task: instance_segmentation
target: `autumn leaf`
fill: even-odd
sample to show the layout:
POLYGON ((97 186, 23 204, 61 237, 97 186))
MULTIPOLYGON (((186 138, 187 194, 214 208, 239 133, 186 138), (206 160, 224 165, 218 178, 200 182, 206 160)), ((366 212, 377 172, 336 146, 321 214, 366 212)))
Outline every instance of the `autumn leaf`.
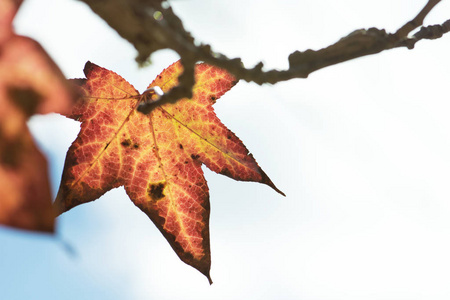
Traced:
MULTIPOLYGON (((95 200, 112 188, 123 186, 131 200, 152 220, 168 241, 181 260, 197 269, 210 279, 209 213, 210 209, 208 188, 201 167, 202 163, 214 171, 238 180, 264 183, 281 193, 259 166, 238 137, 223 125, 215 114, 211 105, 235 84, 233 76, 221 69, 205 64, 197 64, 195 73, 196 83, 193 89, 193 98, 180 100, 174 104, 166 104, 159 106, 146 116, 136 110, 142 102, 156 100, 147 92, 140 95, 133 86, 115 73, 88 62, 84 70, 87 79, 77 80, 84 94, 75 106, 69 117, 82 122, 80 132, 67 153, 61 184, 55 203, 62 213, 80 204, 95 200)), ((163 71, 148 88, 160 87, 164 93, 178 85, 178 77, 182 72, 182 65, 178 61, 163 71)))
POLYGON ((58 68, 38 43, 29 38, 16 35, 13 30, 12 21, 22 1, 8 0, 1 0, 0 5, 0 224, 23 229, 52 232, 54 228, 55 214, 52 207, 52 202, 47 171, 47 162, 34 143, 26 124, 27 120, 35 113, 64 112, 70 112, 74 97, 66 80, 58 68))

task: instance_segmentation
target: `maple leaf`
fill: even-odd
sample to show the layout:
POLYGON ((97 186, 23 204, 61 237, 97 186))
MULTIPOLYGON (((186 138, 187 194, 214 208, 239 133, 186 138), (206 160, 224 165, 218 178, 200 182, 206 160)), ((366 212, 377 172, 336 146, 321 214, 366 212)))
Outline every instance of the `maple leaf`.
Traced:
POLYGON ((63 112, 70 111, 74 98, 66 80, 58 68, 38 43, 29 38, 16 35, 13 30, 12 21, 22 1, 12 0, 1 0, 0 5, 0 224, 23 229, 52 232, 54 228, 55 213, 52 207, 52 202, 47 171, 47 162, 34 143, 26 124, 29 117, 36 113, 63 112))
MULTIPOLYGON (((205 64, 197 64, 195 72, 196 83, 193 89, 193 98, 180 100, 174 104, 164 104, 155 108, 150 114, 144 115, 136 110, 143 101, 155 101, 148 92, 140 95, 131 84, 115 73, 88 62, 83 70, 87 79, 76 80, 85 94, 75 106, 69 117, 82 122, 80 132, 67 153, 61 184, 55 203, 62 213, 80 204, 95 200, 112 188, 123 186, 131 200, 150 218, 165 237, 182 261, 196 268, 210 279, 209 213, 210 209, 208 188, 201 167, 202 163, 212 170, 238 180, 263 182, 282 194, 259 166, 238 137, 223 125, 213 111, 212 104, 236 83, 234 77, 224 70, 205 64)), ((148 88, 160 87, 165 93, 178 85, 178 77, 183 71, 181 62, 176 62, 162 72, 148 88)))

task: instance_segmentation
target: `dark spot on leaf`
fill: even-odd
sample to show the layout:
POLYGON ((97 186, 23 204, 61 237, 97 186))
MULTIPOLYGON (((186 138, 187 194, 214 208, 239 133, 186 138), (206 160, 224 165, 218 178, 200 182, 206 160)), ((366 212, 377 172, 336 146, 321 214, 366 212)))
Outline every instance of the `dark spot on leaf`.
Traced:
POLYGON ((24 146, 20 139, 15 140, 17 141, 2 143, 4 142, 0 141, 0 164, 1 164, 5 167, 9 167, 13 168, 18 167, 20 163, 23 156, 24 150, 24 146))
POLYGON ((197 155, 191 154, 191 158, 195 160, 196 160, 201 156, 197 155))
POLYGON ((162 79, 162 76, 160 75, 157 76, 159 77, 157 78, 162 79))
POLYGON ((229 135, 228 134, 227 139, 231 139, 231 135, 229 135))
POLYGON ((39 103, 42 99, 41 95, 32 89, 28 88, 8 87, 7 92, 9 97, 17 107, 21 109, 28 117, 34 114, 39 103))
POLYGON ((110 143, 109 142, 105 145, 104 150, 108 147, 110 143))
POLYGON ((139 148, 139 144, 134 144, 133 147, 134 149, 138 149, 139 148))
POLYGON ((166 196, 164 194, 163 192, 165 185, 166 184, 160 183, 156 184, 151 184, 147 190, 148 194, 151 198, 152 200, 156 201, 166 196))
POLYGON ((184 161, 185 164, 188 164, 188 161, 184 161))
POLYGON ((121 145, 125 147, 129 147, 131 145, 131 141, 130 139, 126 139, 122 141, 121 144, 121 145))
POLYGON ((179 144, 179 148, 182 149, 183 149, 183 145, 181 144, 179 144))
POLYGON ((212 101, 215 102, 217 98, 213 95, 212 95, 208 98, 212 101))

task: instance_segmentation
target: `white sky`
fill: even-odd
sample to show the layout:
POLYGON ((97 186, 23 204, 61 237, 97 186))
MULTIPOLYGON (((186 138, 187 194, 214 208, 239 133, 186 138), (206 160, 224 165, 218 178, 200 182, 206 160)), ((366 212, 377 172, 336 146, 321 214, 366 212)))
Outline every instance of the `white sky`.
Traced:
MULTIPOLYGON (((211 197, 212 287, 198 271, 181 262, 150 220, 134 206, 121 189, 114 190, 99 200, 73 209, 59 218, 59 237, 75 248, 76 256, 68 254, 60 242, 47 237, 4 229, 0 230, 0 290, 4 299, 299 299, 306 300, 353 299, 450 299, 450 131, 448 82, 450 78, 450 37, 419 43, 413 51, 398 49, 318 71, 305 80, 294 80, 272 86, 260 86, 241 82, 216 103, 216 112, 224 123, 240 137, 272 180, 287 195, 285 199, 264 185, 238 182, 205 170, 211 197)), ((187 27, 199 41, 211 43, 214 49, 230 56, 240 56, 249 67, 262 59, 269 67, 285 68, 290 51, 322 48, 356 29, 374 26, 393 31, 414 16, 427 1, 396 0, 360 1, 355 0, 335 1, 178 0, 171 2, 187 27)), ((84 77, 82 70, 87 60, 116 71, 142 92, 161 70, 178 58, 172 51, 162 51, 152 56, 153 66, 140 70, 134 62, 135 51, 81 2, 68 0, 26 0, 16 22, 17 30, 38 40, 45 47, 69 78, 84 77)), ((57 189, 67 148, 77 135, 78 125, 73 121, 55 115, 35 118, 29 123, 43 151, 49 155, 53 189, 57 189)), ((444 0, 426 20, 427 24, 441 23, 450 17, 450 3, 444 0)))

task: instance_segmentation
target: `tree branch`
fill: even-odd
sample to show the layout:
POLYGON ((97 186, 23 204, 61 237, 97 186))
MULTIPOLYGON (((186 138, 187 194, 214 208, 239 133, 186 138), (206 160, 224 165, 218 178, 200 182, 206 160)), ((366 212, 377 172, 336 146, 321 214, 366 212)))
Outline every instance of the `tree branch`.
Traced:
POLYGON ((179 78, 179 85, 170 92, 164 95, 156 102, 146 103, 139 107, 139 112, 148 113, 155 107, 165 103, 174 103, 179 99, 192 96, 192 88, 194 84, 194 67, 197 62, 202 61, 226 69, 238 79, 259 84, 268 83, 272 84, 296 78, 307 78, 309 74, 325 67, 394 48, 403 47, 413 49, 416 43, 423 39, 435 39, 450 31, 450 20, 440 25, 423 27, 411 37, 407 37, 410 33, 421 26, 425 18, 429 13, 441 0, 429 0, 422 10, 410 21, 405 24, 394 33, 388 33, 383 29, 372 28, 357 30, 342 38, 334 44, 319 50, 296 51, 289 55, 289 69, 264 71, 262 62, 250 69, 244 67, 240 58, 230 59, 219 53, 213 53, 209 45, 196 45, 192 36, 184 28, 181 21, 168 5, 162 5, 161 0, 82 0, 124 38, 134 45, 138 52, 137 62, 142 63, 156 50, 167 48, 176 51, 179 55, 185 71, 179 78))
POLYGON ((442 25, 433 25, 425 27, 422 27, 418 32, 413 35, 413 37, 408 39, 404 40, 401 46, 405 46, 409 49, 413 49, 415 45, 415 43, 423 39, 437 39, 441 37, 446 33, 450 31, 450 20, 445 21, 442 25))
POLYGON ((410 21, 403 26, 399 29, 397 31, 395 34, 398 38, 402 38, 407 36, 409 33, 417 28, 422 25, 425 18, 429 13, 441 0, 429 0, 425 6, 414 19, 410 21))

